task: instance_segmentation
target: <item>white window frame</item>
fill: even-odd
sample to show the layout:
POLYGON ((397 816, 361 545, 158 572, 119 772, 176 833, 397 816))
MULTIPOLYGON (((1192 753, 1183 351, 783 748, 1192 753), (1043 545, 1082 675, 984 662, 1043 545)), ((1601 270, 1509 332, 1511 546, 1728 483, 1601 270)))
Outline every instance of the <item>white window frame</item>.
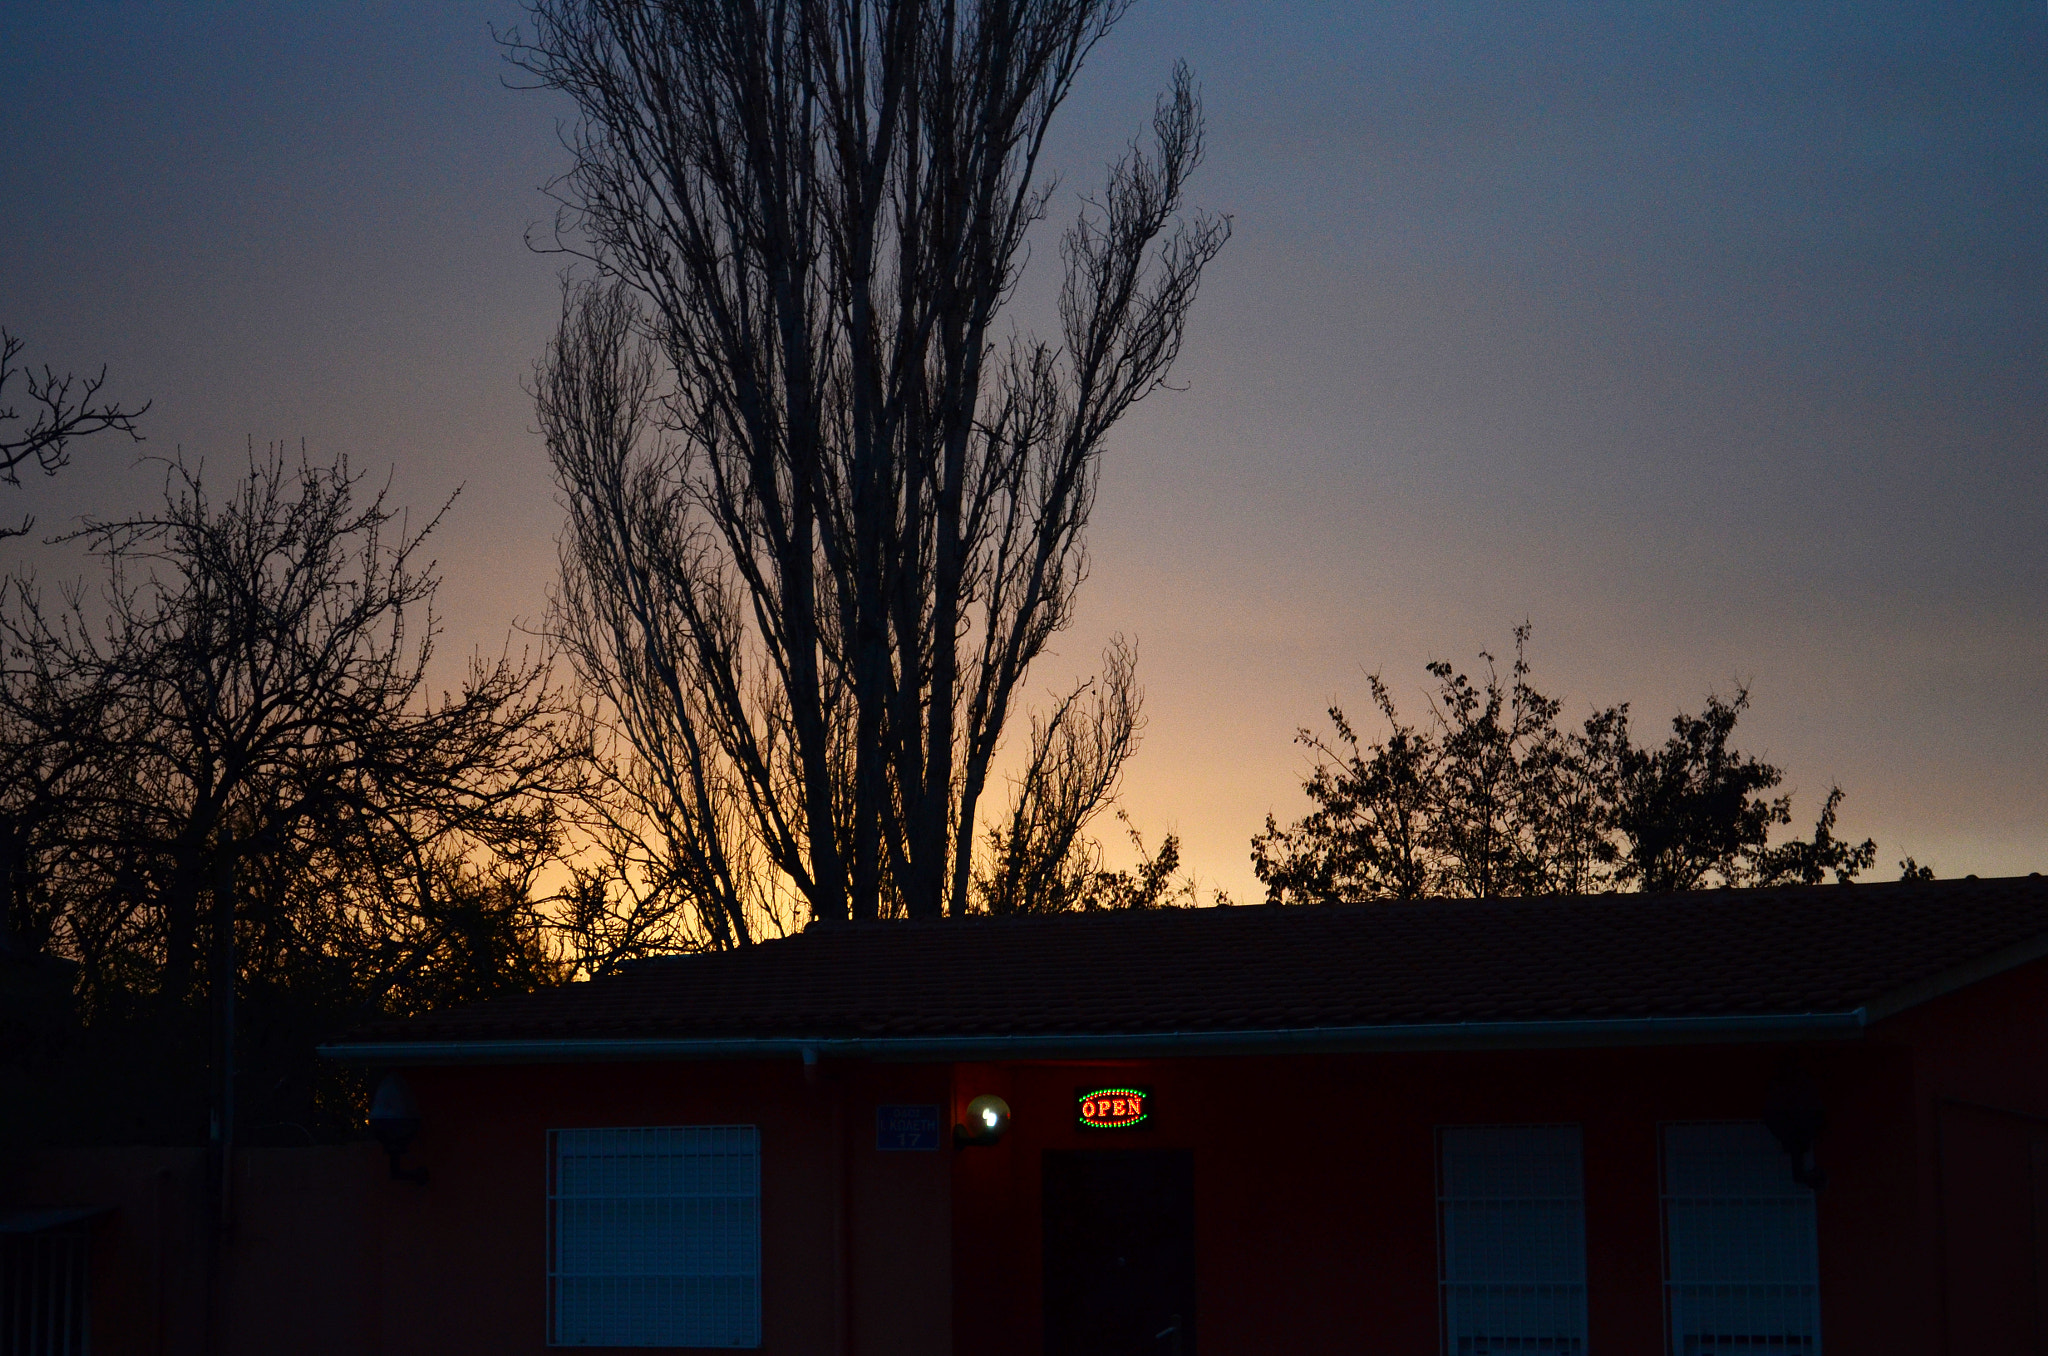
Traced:
POLYGON ((1584 1158, 1581 1129, 1577 1124, 1439 1126, 1436 1132, 1440 1326, 1444 1356, 1586 1356, 1588 1327, 1585 1270, 1584 1158), (1569 1170, 1517 1190, 1496 1171, 1490 1184, 1472 1180, 1487 1177, 1476 1153, 1469 1163, 1453 1165, 1454 1155, 1483 1149, 1490 1139, 1495 1150, 1551 1158, 1554 1171, 1561 1156, 1569 1156, 1569 1170), (1543 1255, 1526 1258, 1487 1254, 1473 1234, 1490 1222, 1498 1236, 1523 1235, 1543 1248, 1543 1255))
POLYGON ((1662 1219, 1666 1350, 1674 1356, 1820 1356, 1823 1350, 1818 1289, 1818 1241, 1814 1191, 1794 1181, 1790 1159, 1760 1123, 1743 1121, 1668 1122, 1659 1127, 1660 1200, 1662 1219), (1682 1170, 1674 1157, 1682 1138, 1694 1139, 1696 1152, 1717 1131, 1726 1137, 1718 1151, 1735 1163, 1738 1171, 1718 1184, 1706 1180, 1697 1166, 1682 1170), (1749 1230, 1740 1243, 1715 1245, 1737 1227, 1749 1230))
POLYGON ((761 1345, 760 1136, 754 1125, 563 1128, 547 1131, 547 1340, 549 1346, 757 1348, 761 1345), (605 1182, 596 1168, 583 1171, 584 1190, 564 1181, 565 1152, 573 1159, 599 1160, 607 1156, 638 1160, 605 1182), (633 1311, 593 1325, 577 1319, 594 1302, 627 1305, 633 1311), (708 1249, 689 1245, 708 1229, 733 1230, 730 1240, 710 1239, 708 1249), (606 1300, 564 1297, 570 1286, 613 1297, 606 1300), (691 1158, 726 1162, 692 1165, 691 1158))

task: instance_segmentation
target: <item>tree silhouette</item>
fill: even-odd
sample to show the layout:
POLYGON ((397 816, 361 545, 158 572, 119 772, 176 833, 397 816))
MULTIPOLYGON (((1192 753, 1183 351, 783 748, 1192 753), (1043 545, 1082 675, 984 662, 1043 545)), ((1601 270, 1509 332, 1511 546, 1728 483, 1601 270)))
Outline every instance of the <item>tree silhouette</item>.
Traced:
POLYGON ((1024 675, 1072 616, 1104 439, 1121 415, 1162 383, 1178 352, 1201 274, 1229 234, 1223 219, 1180 216, 1187 178, 1202 158, 1202 118, 1192 78, 1178 70, 1151 123, 1062 237, 1056 341, 999 329, 1052 190, 1039 161, 1049 126, 1088 54, 1125 12, 1121 0, 959 5, 840 0, 674 6, 636 0, 540 0, 510 59, 579 106, 557 235, 593 262, 603 284, 572 287, 535 393, 569 515, 557 629, 628 761, 622 776, 647 891, 666 890, 706 944, 729 945, 795 920, 959 913, 970 908, 980 804, 1024 675))
POLYGON ((1847 843, 1833 836, 1843 790, 1831 787, 1811 837, 1772 843, 1774 831, 1792 822, 1790 795, 1768 796, 1785 780, 1782 769, 1730 746, 1749 694, 1742 688, 1730 700, 1710 695, 1701 714, 1678 714, 1663 745, 1636 745, 1626 703, 1595 712, 1576 730, 1558 726, 1563 704, 1532 686, 1526 652, 1530 628, 1515 631, 1515 658, 1505 681, 1488 654, 1483 683, 1438 660, 1426 667, 1438 686, 1423 724, 1404 724, 1386 683, 1375 673, 1368 681, 1388 733, 1376 741, 1363 740, 1340 706, 1330 708, 1333 737, 1302 730, 1297 740, 1317 756, 1303 787, 1314 808, 1285 829, 1270 815, 1251 846, 1254 866, 1272 902, 1554 895, 1629 889, 1657 893, 1712 886, 1851 881, 1875 862, 1875 842, 1847 843))
MULTIPOLYGON (((60 375, 45 365, 40 373, 18 361, 25 342, 0 327, 0 481, 19 486, 21 467, 33 463, 46 474, 53 474, 68 462, 71 442, 112 431, 142 442, 135 421, 150 408, 148 403, 132 408, 100 398, 106 382, 106 368, 94 376, 60 375), (9 387, 26 397, 27 406, 17 405, 9 387)), ((15 527, 0 527, 0 539, 24 535, 34 527, 32 517, 15 527)))
POLYGON ((436 578, 421 552, 438 518, 415 531, 343 461, 293 464, 273 450, 219 498, 189 464, 172 462, 160 511, 86 526, 74 534, 106 567, 104 588, 48 599, 31 579, 13 580, 0 615, 0 848, 0 932, 78 965, 77 1002, 91 1030, 133 1033, 138 1084, 160 1087, 153 1111, 189 1128, 204 1066, 214 1068, 217 1113, 237 1105, 220 1082, 236 1032, 267 1031, 285 1081, 310 1086, 313 1040, 354 1019, 535 983, 558 972, 531 887, 561 832, 557 804, 578 790, 580 754, 541 660, 478 657, 457 691, 431 695, 436 578))

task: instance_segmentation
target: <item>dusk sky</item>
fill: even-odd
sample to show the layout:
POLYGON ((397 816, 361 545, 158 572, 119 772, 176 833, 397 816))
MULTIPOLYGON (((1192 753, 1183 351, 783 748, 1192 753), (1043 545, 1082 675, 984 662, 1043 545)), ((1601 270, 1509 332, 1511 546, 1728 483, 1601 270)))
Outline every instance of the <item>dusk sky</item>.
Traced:
MULTIPOLYGON (((1433 656, 1468 665, 1530 620, 1537 685, 1566 697, 1568 715, 1628 699, 1645 737, 1710 691, 1752 686, 1738 743, 1787 767, 1803 832, 1831 782, 1846 789, 1842 832, 1879 840, 1881 879, 1909 852, 1944 876, 2048 869, 2048 6, 2041 0, 1934 3, 1194 3, 1142 0, 1088 68, 1048 158, 1063 174, 1054 227, 1146 116, 1179 57, 1203 82, 1211 150, 1192 197, 1235 220, 1173 379, 1111 438, 1080 622, 1034 676, 1048 690, 1088 670, 1111 632, 1137 636, 1150 725, 1123 802, 1151 839, 1175 830, 1200 881, 1255 900, 1247 843, 1267 813, 1299 815, 1304 755, 1290 740, 1336 699, 1364 717, 1373 669, 1419 714, 1433 656)), ((553 327, 562 261, 524 243, 551 215, 538 186, 565 167, 558 97, 512 89, 493 34, 521 21, 516 4, 6 4, 0 43, 0 318, 39 363, 111 369, 111 391, 152 405, 143 452, 183 451, 233 475, 251 438, 348 453, 420 512, 463 488, 439 544, 448 655, 497 645, 544 611, 560 515, 522 383, 553 327)), ((42 532, 149 502, 162 473, 107 441, 81 445, 68 471, 0 493, 0 516, 36 513, 42 532)), ((76 575, 77 561, 16 543, 0 566, 76 575)))

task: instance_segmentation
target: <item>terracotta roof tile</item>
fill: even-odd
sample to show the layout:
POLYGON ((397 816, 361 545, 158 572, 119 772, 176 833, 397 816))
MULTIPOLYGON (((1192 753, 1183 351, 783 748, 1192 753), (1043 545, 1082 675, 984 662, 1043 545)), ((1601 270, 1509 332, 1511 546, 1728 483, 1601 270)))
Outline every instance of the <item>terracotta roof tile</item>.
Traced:
POLYGON ((735 951, 642 962, 608 978, 361 1029, 356 1041, 670 1037, 989 1036, 1011 1034, 1133 1034, 1505 1020, 1844 1012, 2001 950, 2048 938, 2048 879, 2027 878, 1555 899, 1212 909, 839 925, 735 951))

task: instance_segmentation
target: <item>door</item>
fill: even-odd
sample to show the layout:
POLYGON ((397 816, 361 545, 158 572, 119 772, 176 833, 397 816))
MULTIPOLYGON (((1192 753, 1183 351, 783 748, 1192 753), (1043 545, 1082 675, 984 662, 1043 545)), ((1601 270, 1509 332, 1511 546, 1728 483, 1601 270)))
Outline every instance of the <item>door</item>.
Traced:
POLYGON ((1196 1269, 1192 1154, 1184 1150, 1045 1151, 1043 1165, 1045 1356, 1195 1356, 1196 1269))
POLYGON ((1938 1103, 1942 1274, 1947 1350, 1958 1356, 2048 1356, 2048 1211, 2048 1125, 2015 1113, 1956 1102, 1938 1103))

